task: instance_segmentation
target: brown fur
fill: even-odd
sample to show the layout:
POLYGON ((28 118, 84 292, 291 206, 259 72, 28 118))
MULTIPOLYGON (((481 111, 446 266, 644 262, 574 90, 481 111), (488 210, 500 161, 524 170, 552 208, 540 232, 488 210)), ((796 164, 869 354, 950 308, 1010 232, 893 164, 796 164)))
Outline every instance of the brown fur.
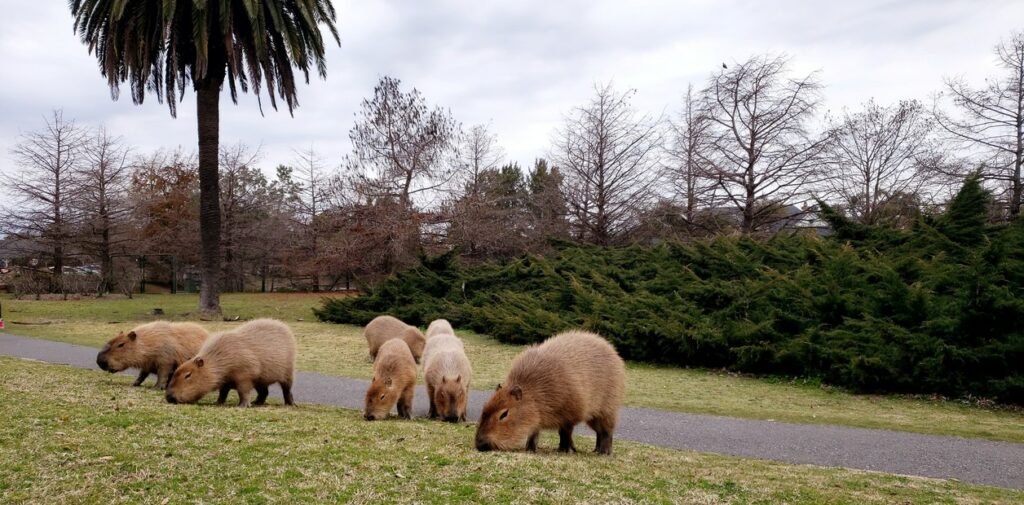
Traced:
POLYGON ((393 339, 401 339, 407 344, 416 362, 419 363, 426 343, 426 339, 420 330, 414 326, 409 325, 392 316, 382 315, 373 319, 364 329, 364 335, 367 340, 371 360, 376 360, 379 349, 386 341, 393 339))
POLYGON ((417 368, 409 347, 403 340, 393 339, 385 342, 380 347, 374 366, 374 376, 366 394, 364 416, 368 420, 385 419, 396 404, 399 416, 407 419, 411 418, 411 411, 417 376, 417 368))
POLYGON ((437 335, 455 335, 454 331, 450 323, 445 319, 438 319, 431 322, 426 332, 426 339, 428 340, 437 335))
POLYGON ((596 453, 611 454, 613 434, 624 395, 625 372, 624 363, 610 343, 595 334, 582 331, 572 331, 562 333, 524 351, 516 358, 506 379, 484 407, 476 435, 477 450, 512 450, 525 445, 527 450, 535 451, 540 430, 558 429, 560 437, 559 451, 575 451, 571 433, 577 423, 586 422, 597 434, 596 453))
POLYGON ((465 353, 463 342, 456 336, 449 334, 439 334, 428 339, 424 354, 424 375, 430 406, 430 418, 440 417, 449 422, 465 421, 466 417, 466 410, 472 373, 470 363, 465 353))
POLYGON ((174 370, 195 355, 209 335, 203 327, 193 323, 176 323, 157 321, 138 326, 127 333, 121 332, 109 341, 97 356, 97 363, 101 369, 114 373, 130 368, 139 369, 139 374, 133 385, 139 387, 152 372, 158 376, 154 387, 161 389, 165 388, 174 370))
POLYGON ((234 329, 216 334, 210 337, 195 356, 177 369, 167 389, 167 401, 173 403, 195 403, 210 391, 219 390, 218 403, 223 403, 230 389, 235 388, 239 395, 239 407, 249 407, 252 390, 257 390, 256 406, 263 404, 268 394, 269 385, 279 382, 286 405, 294 405, 291 389, 294 380, 294 371, 296 352, 296 342, 292 331, 282 322, 271 319, 258 319, 244 324, 234 329))

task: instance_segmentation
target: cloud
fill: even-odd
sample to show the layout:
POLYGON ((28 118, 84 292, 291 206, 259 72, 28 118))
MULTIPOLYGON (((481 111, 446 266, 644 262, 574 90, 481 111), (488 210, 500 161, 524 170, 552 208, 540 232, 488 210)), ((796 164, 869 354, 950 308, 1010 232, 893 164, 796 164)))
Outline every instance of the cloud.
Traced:
MULTIPOLYGON (((1024 14, 1024 2, 1008 0, 987 2, 934 0, 845 2, 732 0, 728 1, 516 1, 362 2, 336 1, 342 45, 328 50, 328 80, 316 79, 299 90, 300 106, 293 116, 267 108, 262 117, 252 96, 242 96, 238 106, 222 101, 222 141, 263 145, 265 169, 293 160, 292 149, 314 146, 334 165, 349 151, 348 133, 361 100, 369 94, 380 75, 392 75, 421 90, 430 103, 448 107, 463 124, 490 123, 511 159, 525 165, 548 151, 551 134, 569 108, 587 101, 595 80, 637 89, 636 106, 654 114, 673 111, 690 81, 699 86, 722 64, 766 52, 790 54, 795 72, 821 71, 828 108, 854 107, 872 97, 884 103, 906 98, 926 99, 941 86, 943 76, 964 74, 977 81, 995 72, 991 47, 1014 29, 1024 14)), ((7 152, 21 131, 38 128, 49 109, 63 108, 66 115, 88 124, 104 123, 143 152, 161 147, 194 149, 195 140, 194 96, 187 92, 176 120, 151 95, 142 106, 133 105, 128 95, 115 102, 93 59, 71 31, 72 20, 64 2, 7 2, 0 24, 0 64, 5 72, 0 92, 0 170, 11 168, 7 152)))

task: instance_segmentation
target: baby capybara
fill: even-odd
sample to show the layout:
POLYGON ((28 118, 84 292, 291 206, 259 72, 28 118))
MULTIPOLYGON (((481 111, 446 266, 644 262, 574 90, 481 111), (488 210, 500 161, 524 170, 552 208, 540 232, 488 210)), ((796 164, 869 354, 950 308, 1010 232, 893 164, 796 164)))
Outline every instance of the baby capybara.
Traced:
POLYGON ((465 421, 466 409, 472 372, 470 363, 465 353, 463 342, 457 337, 451 334, 439 334, 428 339, 423 356, 425 382, 430 404, 429 415, 432 418, 440 417, 449 422, 465 421))
POLYGON ((194 356, 208 337, 208 333, 203 327, 193 323, 176 323, 157 321, 138 326, 127 333, 121 332, 109 341, 97 355, 96 364, 103 370, 115 373, 131 368, 139 369, 139 374, 132 386, 140 386, 152 372, 158 376, 154 387, 162 389, 166 387, 171 375, 178 366, 194 356))
POLYGON ((397 403, 398 416, 410 419, 417 375, 416 364, 408 345, 401 339, 391 339, 381 345, 374 364, 374 376, 366 394, 364 416, 368 420, 385 419, 397 403))
POLYGON ((454 331, 450 323, 445 319, 438 319, 431 322, 426 332, 426 339, 429 339, 434 336, 441 335, 455 335, 454 331))
POLYGON ((267 398, 269 385, 279 382, 286 405, 294 405, 291 390, 293 382, 296 353, 296 343, 294 335, 287 325, 274 319, 258 319, 244 324, 234 329, 212 335, 192 359, 182 364, 175 372, 167 389, 166 398, 169 403, 195 403, 210 391, 219 390, 218 404, 223 404, 230 389, 235 388, 239 394, 239 407, 248 407, 253 389, 257 392, 255 405, 262 405, 267 398))
POLYGON ((476 434, 476 448, 481 451, 515 449, 524 446, 530 451, 536 451, 540 430, 557 429, 560 437, 559 452, 575 451, 572 435, 575 424, 586 422, 597 434, 596 453, 611 454, 612 438, 624 394, 625 372, 624 364, 612 345, 598 335, 582 331, 569 331, 557 335, 520 353, 514 361, 505 381, 485 405, 476 434))
POLYGON ((416 362, 419 363, 427 340, 417 327, 406 324, 393 316, 383 315, 375 318, 364 328, 364 335, 368 343, 369 353, 371 360, 376 360, 380 347, 387 341, 393 339, 401 339, 407 344, 416 362))

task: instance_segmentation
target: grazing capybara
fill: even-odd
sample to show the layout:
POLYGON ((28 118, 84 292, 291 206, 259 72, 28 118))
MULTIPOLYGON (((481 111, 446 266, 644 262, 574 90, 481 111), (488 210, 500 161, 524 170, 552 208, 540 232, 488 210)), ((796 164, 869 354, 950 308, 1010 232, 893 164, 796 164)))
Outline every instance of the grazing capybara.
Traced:
POLYGON ((286 405, 294 405, 291 389, 294 379, 294 370, 296 354, 296 343, 294 335, 286 324, 272 319, 257 319, 230 330, 212 335, 192 359, 182 364, 175 372, 167 389, 166 398, 169 403, 195 403, 210 391, 219 390, 218 404, 223 404, 231 388, 238 391, 240 407, 248 407, 253 389, 257 392, 255 405, 262 405, 268 396, 269 386, 279 382, 286 405))
POLYGON ((426 332, 426 338, 428 340, 434 336, 441 335, 455 335, 454 330, 449 322, 445 319, 438 319, 431 322, 426 332))
POLYGON ((366 420, 385 419, 397 403, 398 416, 408 419, 410 418, 417 376, 416 363, 408 346, 402 339, 393 339, 385 342, 380 346, 374 365, 374 376, 366 394, 364 416, 366 420))
POLYGON ((101 369, 114 373, 130 368, 139 369, 139 374, 132 386, 140 386, 152 372, 158 376, 154 387, 161 389, 165 388, 174 370, 181 364, 195 356, 209 335, 202 326, 192 323, 176 323, 157 321, 138 326, 127 333, 121 332, 109 341, 97 355, 96 362, 101 369))
POLYGON ((524 445, 528 451, 536 451, 540 430, 557 429, 560 437, 559 452, 575 451, 572 435, 575 424, 586 422, 597 434, 596 453, 611 454, 612 438, 624 394, 625 372, 624 363, 612 345, 598 335, 583 331, 569 331, 557 335, 536 346, 530 347, 517 356, 505 381, 485 405, 476 434, 476 446, 479 451, 500 450, 513 450, 524 445))
POLYGON ((461 339, 451 334, 439 334, 428 339, 423 356, 424 370, 424 377, 430 404, 429 415, 432 418, 440 417, 449 422, 465 421, 472 370, 461 339))
POLYGON ((382 315, 373 319, 364 329, 364 335, 368 343, 370 359, 375 361, 380 347, 387 341, 393 339, 401 339, 406 343, 412 354, 416 363, 419 363, 425 346, 426 340, 422 332, 414 326, 409 325, 392 316, 382 315))

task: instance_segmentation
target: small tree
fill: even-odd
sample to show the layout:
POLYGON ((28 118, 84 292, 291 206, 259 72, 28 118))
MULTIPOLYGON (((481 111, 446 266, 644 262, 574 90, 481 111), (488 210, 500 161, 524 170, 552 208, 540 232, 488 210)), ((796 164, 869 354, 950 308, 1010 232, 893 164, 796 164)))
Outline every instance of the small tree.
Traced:
POLYGON ((115 282, 113 259, 114 252, 131 241, 130 224, 133 208, 128 196, 128 187, 132 171, 131 152, 121 137, 112 136, 105 128, 100 127, 84 143, 82 162, 77 170, 80 192, 74 203, 82 217, 81 229, 76 241, 84 251, 100 261, 100 282, 98 288, 100 294, 112 292, 115 282))
POLYGON ((813 74, 793 79, 788 76, 788 60, 783 57, 758 56, 734 65, 713 75, 704 93, 704 102, 710 122, 709 168, 719 194, 739 214, 742 233, 749 234, 771 226, 787 216, 783 210, 816 181, 820 166, 819 154, 825 145, 826 138, 812 136, 807 124, 817 110, 821 86, 813 74))
POLYGON ((945 94, 951 101, 956 114, 947 114, 936 105, 935 116, 939 124, 950 137, 971 152, 975 167, 981 165, 983 178, 997 182, 1005 192, 1002 196, 1011 220, 1020 214, 1024 189, 1021 170, 1024 165, 1024 32, 1018 32, 996 46, 995 51, 997 61, 1003 72, 1001 77, 986 80, 984 87, 976 88, 971 86, 962 78, 946 79, 945 94))
POLYGON ((420 92, 414 88, 408 92, 401 90, 401 80, 386 76, 382 78, 374 89, 373 98, 363 100, 355 125, 349 135, 353 150, 345 163, 357 191, 368 199, 393 198, 402 206, 412 208, 414 196, 436 189, 451 178, 449 158, 455 150, 458 136, 458 125, 449 112, 440 108, 430 108, 420 92))
POLYGON ((882 221, 898 222, 901 215, 890 212, 908 195, 918 195, 929 179, 928 167, 933 165, 930 159, 935 150, 929 140, 932 130, 932 121, 917 101, 904 101, 889 107, 880 106, 872 100, 866 103, 859 113, 844 112, 842 118, 832 122, 832 135, 823 158, 826 169, 824 180, 826 191, 839 200, 850 217, 861 224, 875 224, 882 221))
POLYGON ((666 175, 672 183, 673 194, 671 200, 661 202, 653 214, 657 215, 661 214, 665 219, 673 220, 672 214, 681 213, 683 227, 689 235, 700 229, 709 229, 712 223, 707 222, 707 213, 701 211, 714 204, 713 198, 716 182, 709 157, 711 144, 711 121, 703 101, 690 84, 684 97, 682 107, 677 116, 671 123, 669 155, 666 175))
POLYGON ((638 212, 650 203, 660 174, 659 150, 662 142, 659 120, 646 115, 639 115, 630 102, 635 91, 617 92, 611 84, 594 86, 595 94, 588 104, 576 108, 566 117, 564 126, 557 132, 554 155, 564 177, 563 190, 577 238, 601 245, 611 244, 628 230, 638 212))
POLYGON ((42 129, 23 134, 10 152, 18 171, 4 174, 3 183, 13 195, 14 201, 4 207, 6 234, 26 244, 34 244, 46 249, 51 257, 53 276, 50 289, 58 289, 79 216, 75 203, 79 198, 81 187, 78 180, 87 132, 71 120, 65 120, 61 111, 56 109, 46 121, 42 129))

